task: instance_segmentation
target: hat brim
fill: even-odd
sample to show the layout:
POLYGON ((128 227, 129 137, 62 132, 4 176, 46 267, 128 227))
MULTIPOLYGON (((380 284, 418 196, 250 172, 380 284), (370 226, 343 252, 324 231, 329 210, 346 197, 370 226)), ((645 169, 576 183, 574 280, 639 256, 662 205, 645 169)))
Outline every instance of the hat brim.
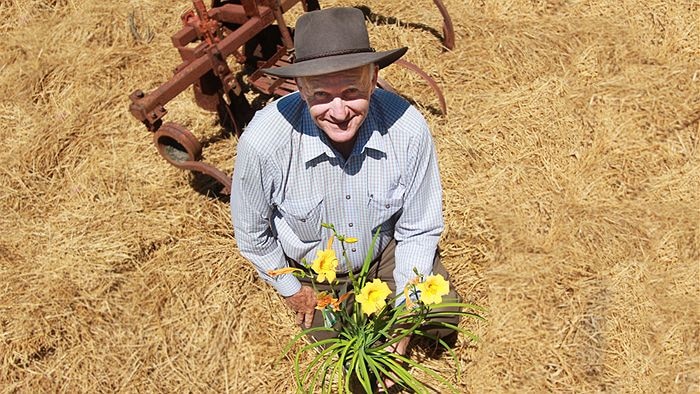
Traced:
POLYGON ((301 77, 322 75, 356 68, 368 64, 375 63, 381 68, 386 67, 397 60, 407 52, 407 47, 387 51, 377 52, 366 52, 332 56, 309 60, 280 67, 274 67, 262 69, 265 73, 280 77, 287 78, 301 77))

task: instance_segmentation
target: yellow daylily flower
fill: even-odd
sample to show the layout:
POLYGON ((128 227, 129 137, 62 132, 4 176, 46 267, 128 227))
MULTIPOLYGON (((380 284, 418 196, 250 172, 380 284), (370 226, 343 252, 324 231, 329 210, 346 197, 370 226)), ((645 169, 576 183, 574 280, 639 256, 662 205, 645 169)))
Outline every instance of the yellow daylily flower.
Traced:
POLYGON ((442 302, 442 296, 449 294, 449 284, 442 275, 438 274, 439 275, 431 275, 426 278, 425 281, 416 285, 417 289, 421 292, 419 297, 422 302, 427 305, 434 304, 438 304, 442 302))
POLYGON ((295 272, 304 272, 300 269, 291 267, 285 267, 279 269, 271 270, 267 271, 268 275, 273 277, 285 274, 292 274, 295 272))
POLYGON ((338 265, 338 260, 334 251, 331 247, 333 238, 331 238, 328 243, 328 249, 317 251, 317 258, 312 263, 311 269, 318 274, 317 281, 320 283, 327 279, 330 284, 336 280, 336 269, 338 265))
POLYGON ((367 283, 361 290, 359 295, 356 296, 356 301, 361 304, 362 312, 367 315, 370 315, 382 309, 386 304, 386 299, 391 292, 387 284, 378 279, 374 279, 371 283, 367 283))
POLYGON ((358 242, 358 239, 354 237, 345 237, 344 240, 347 243, 354 243, 358 242))

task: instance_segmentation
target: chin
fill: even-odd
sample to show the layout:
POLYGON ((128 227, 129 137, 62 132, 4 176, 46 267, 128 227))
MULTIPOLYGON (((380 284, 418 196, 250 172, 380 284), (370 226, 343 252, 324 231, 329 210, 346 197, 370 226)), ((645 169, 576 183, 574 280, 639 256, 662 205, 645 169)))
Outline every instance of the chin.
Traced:
POLYGON ((336 127, 325 127, 323 129, 327 136, 333 140, 339 142, 351 139, 354 137, 358 130, 355 128, 340 129, 336 127))
POLYGON ((334 142, 339 143, 343 143, 351 141, 355 137, 356 133, 356 131, 351 131, 347 130, 342 132, 334 131, 331 133, 326 133, 329 138, 330 139, 334 142))

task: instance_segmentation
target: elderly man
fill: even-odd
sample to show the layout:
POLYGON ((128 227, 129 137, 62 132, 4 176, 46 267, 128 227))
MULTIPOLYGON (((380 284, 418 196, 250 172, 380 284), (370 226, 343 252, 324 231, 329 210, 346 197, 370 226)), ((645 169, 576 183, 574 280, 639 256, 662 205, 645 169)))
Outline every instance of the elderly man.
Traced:
MULTIPOLYGON (((307 327, 323 325, 321 313, 315 309, 317 301, 312 287, 290 274, 270 277, 268 271, 301 264, 302 260, 311 261, 332 235, 328 230, 322 231, 321 223, 332 223, 339 233, 359 239, 349 247, 348 254, 353 270, 360 270, 376 229, 380 231, 374 251, 371 275, 381 279, 400 294, 416 270, 425 275, 436 273, 449 277, 439 261, 437 246, 443 227, 440 181, 435 149, 428 126, 419 112, 397 95, 375 88, 379 69, 389 65, 402 56, 408 48, 377 52, 371 49, 362 11, 352 8, 331 8, 307 13, 298 18, 295 34, 295 62, 289 66, 266 69, 269 74, 296 79, 299 91, 277 100, 258 112, 239 141, 231 195, 231 211, 237 243, 242 255, 253 264, 262 278, 276 289, 296 315, 298 324, 307 327)), ((337 275, 340 280, 347 276, 346 264, 339 264, 337 275)), ((408 341, 403 341, 395 351, 404 352, 408 341)), ((453 290, 448 297, 457 299, 453 290)))

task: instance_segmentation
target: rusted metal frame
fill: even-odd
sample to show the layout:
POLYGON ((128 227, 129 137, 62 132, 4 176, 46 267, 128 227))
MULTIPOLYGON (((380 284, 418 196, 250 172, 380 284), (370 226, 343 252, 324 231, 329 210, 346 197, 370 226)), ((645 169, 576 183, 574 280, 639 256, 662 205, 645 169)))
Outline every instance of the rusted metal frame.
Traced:
POLYGON ((224 186, 221 194, 230 194, 231 186, 231 178, 222 171, 215 167, 206 163, 200 162, 202 147, 200 143, 189 130, 176 123, 169 122, 164 124, 159 130, 154 133, 153 141, 160 155, 168 162, 179 169, 199 172, 210 176, 224 186), (180 146, 186 154, 186 158, 181 155, 176 155, 174 151, 181 153, 180 146), (173 141, 180 147, 174 148, 171 141, 173 141))
MULTIPOLYGON (((304 0, 272 0, 274 1, 278 4, 280 9, 282 13, 286 12, 298 3, 302 1, 302 7, 306 7, 306 1, 304 0)), ((274 8, 274 3, 273 3, 269 5, 272 7, 270 8, 274 8)))
POLYGON ((268 94, 275 94, 280 86, 282 86, 287 80, 284 78, 278 78, 273 82, 271 83, 268 89, 268 94))
MULTIPOLYGON (((416 65, 406 60, 402 59, 398 59, 394 64, 401 66, 414 72, 423 78, 428 84, 436 94, 438 97, 440 107, 443 115, 447 115, 447 111, 446 102, 444 96, 439 86, 433 78, 428 75, 428 74, 416 65)), ((389 84, 390 90, 395 91, 389 84)), ((387 82, 382 80, 386 84, 388 84, 387 82)))
POLYGON ((259 6, 256 1, 257 0, 242 0, 241 2, 247 16, 249 17, 260 16, 259 6))
POLYGON ((276 89, 286 81, 286 78, 275 77, 264 73, 261 69, 272 67, 281 59, 289 53, 286 47, 279 47, 278 51, 271 57, 269 59, 259 66, 259 68, 248 77, 248 81, 267 94, 275 94, 276 89), (255 82, 261 78, 273 79, 275 81, 265 88, 264 88, 255 82))
POLYGON ((223 84, 224 92, 220 92, 222 93, 232 90, 237 95, 241 93, 241 88, 238 84, 226 60, 226 56, 218 50, 217 46, 212 46, 207 49, 207 54, 210 62, 211 68, 214 73, 220 80, 223 84))
MULTIPOLYGON (((219 7, 211 9, 208 12, 209 17, 220 22, 231 23, 242 25, 249 21, 250 17, 247 16, 242 6, 237 4, 226 4, 219 7)), ((171 37, 172 42, 175 47, 181 48, 198 39, 195 27, 187 25, 171 37)))
POLYGON ((195 29, 191 26, 185 26, 176 33, 171 36, 171 41, 173 45, 177 48, 181 48, 186 46, 197 39, 197 34, 195 29))
POLYGON ((220 24, 215 20, 209 17, 209 15, 203 0, 193 0, 193 3, 197 17, 194 21, 193 26, 197 31, 197 35, 203 39, 208 45, 213 45, 220 41, 220 34, 219 30, 220 24))
POLYGON ((454 29, 451 18, 442 0, 433 0, 439 11, 443 19, 443 45, 450 50, 454 49, 455 43, 454 29))
MULTIPOLYGON (((229 34, 237 34, 223 26, 224 23, 233 23, 241 26, 251 19, 246 14, 243 6, 236 4, 226 4, 219 7, 212 9, 207 12, 208 17, 214 21, 218 21, 217 25, 219 29, 222 29, 229 34)), ((172 36, 172 43, 178 50, 183 60, 188 61, 195 57, 195 53, 198 48, 191 48, 187 45, 202 37, 196 26, 186 20, 188 14, 184 14, 182 18, 185 25, 181 30, 172 36)), ((239 62, 244 61, 242 53, 241 55, 236 49, 233 53, 239 62)), ((206 42, 201 43, 206 45, 206 42)))
MULTIPOLYGON (((135 92, 129 97, 133 100, 130 109, 132 115, 144 123, 149 130, 154 131, 157 127, 157 122, 167 113, 163 106, 196 81, 204 74, 211 69, 211 60, 206 56, 201 56, 182 65, 172 78, 147 95, 140 91, 135 92)), ((274 20, 274 15, 269 8, 265 7, 260 17, 253 17, 236 29, 236 33, 228 36, 216 44, 216 48, 224 57, 236 50, 274 20)))
MULTIPOLYGON (((232 124, 236 134, 238 137, 242 132, 242 126, 238 122, 225 98, 228 95, 230 101, 232 92, 236 97, 242 95, 242 88, 231 71, 225 58, 215 47, 210 47, 208 53, 212 66, 212 70, 214 74, 218 78, 220 82, 215 84, 219 87, 217 96, 218 100, 218 107, 224 110, 228 119, 232 124)), ((195 95, 197 95, 197 87, 200 86, 200 97, 195 97, 199 103, 202 99, 206 100, 208 96, 201 93, 201 85, 202 81, 201 79, 194 83, 195 91, 195 95)))
POLYGON ((208 13, 211 18, 224 23, 242 24, 246 22, 249 18, 246 13, 242 5, 234 4, 225 4, 218 7, 210 9, 208 13))
POLYGON ((290 51, 293 49, 294 45, 293 41, 285 22, 281 8, 281 2, 278 0, 276 0, 276 6, 272 7, 273 13, 277 22, 280 33, 284 44, 287 50, 290 51))
MULTIPOLYGON (((223 185, 222 194, 230 194, 231 181, 229 176, 217 168, 201 161, 201 145, 197 139, 189 130, 178 124, 170 122, 162 125, 162 118, 167 112, 163 106, 192 84, 196 90, 205 74, 212 73, 223 83, 218 95, 222 102, 227 94, 238 86, 226 61, 228 55, 237 53, 238 49, 276 19, 283 37, 286 32, 284 54, 291 49, 291 39, 280 10, 285 10, 296 4, 300 0, 292 0, 274 3, 271 7, 263 5, 258 7, 255 0, 243 0, 243 6, 229 4, 207 11, 201 1, 193 1, 198 15, 183 15, 184 27, 171 37, 173 45, 178 49, 183 61, 175 70, 175 74, 169 80, 147 95, 141 90, 134 91, 130 96, 132 102, 130 109, 132 115, 143 122, 150 131, 154 131, 154 144, 166 161, 178 168, 207 174, 223 185), (241 24, 233 31, 226 29, 222 32, 224 22, 241 24), (187 45, 201 39, 202 43, 193 48, 187 45)), ((231 109, 225 106, 230 118, 235 122, 231 109)))

